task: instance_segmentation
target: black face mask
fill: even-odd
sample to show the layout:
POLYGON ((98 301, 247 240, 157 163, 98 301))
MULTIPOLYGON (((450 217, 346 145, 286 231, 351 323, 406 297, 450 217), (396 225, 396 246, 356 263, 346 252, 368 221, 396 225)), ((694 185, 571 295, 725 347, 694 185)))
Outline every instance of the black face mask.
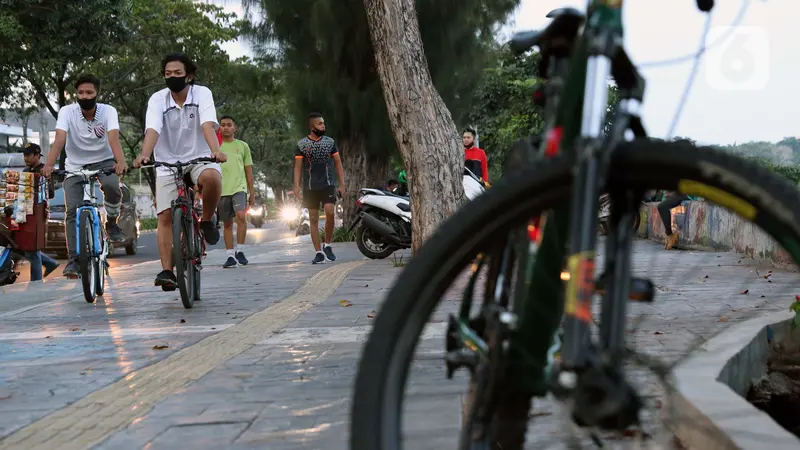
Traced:
POLYGON ((92 98, 84 99, 78 99, 77 102, 82 110, 89 111, 90 111, 95 108, 96 104, 96 97, 92 98))
POLYGON ((324 136, 325 134, 325 130, 322 130, 312 129, 312 133, 317 136, 320 137, 324 136))
POLYGON ((181 91, 187 87, 188 83, 185 77, 169 77, 165 78, 166 84, 171 91, 176 93, 181 91))

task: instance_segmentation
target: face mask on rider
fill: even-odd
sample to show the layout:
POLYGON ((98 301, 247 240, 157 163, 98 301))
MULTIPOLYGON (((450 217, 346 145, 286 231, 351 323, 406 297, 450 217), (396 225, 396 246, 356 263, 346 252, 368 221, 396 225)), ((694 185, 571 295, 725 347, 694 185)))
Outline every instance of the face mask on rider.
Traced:
POLYGON ((166 85, 171 91, 176 93, 182 91, 188 84, 187 79, 184 75, 184 77, 169 77, 165 78, 166 85))
POLYGON ((77 102, 82 110, 86 111, 90 111, 95 108, 96 104, 96 97, 91 98, 83 99, 78 98, 77 102))

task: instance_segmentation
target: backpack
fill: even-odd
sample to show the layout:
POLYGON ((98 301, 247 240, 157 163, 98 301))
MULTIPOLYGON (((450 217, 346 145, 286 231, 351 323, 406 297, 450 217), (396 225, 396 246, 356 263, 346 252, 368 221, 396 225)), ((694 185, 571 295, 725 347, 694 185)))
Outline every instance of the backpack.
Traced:
POLYGON ((9 247, 4 247, 0 253, 0 286, 6 285, 14 283, 19 273, 15 271, 15 264, 12 255, 12 249, 9 247))

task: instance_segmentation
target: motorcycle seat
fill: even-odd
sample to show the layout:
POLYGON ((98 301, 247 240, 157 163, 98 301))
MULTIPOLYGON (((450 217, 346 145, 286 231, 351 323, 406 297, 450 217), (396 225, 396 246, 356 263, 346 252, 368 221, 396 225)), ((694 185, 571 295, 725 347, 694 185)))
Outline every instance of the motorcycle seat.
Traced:
POLYGON ((408 196, 403 196, 396 194, 393 193, 389 191, 385 191, 385 189, 383 192, 385 195, 400 198, 406 200, 410 202, 410 197, 408 196))

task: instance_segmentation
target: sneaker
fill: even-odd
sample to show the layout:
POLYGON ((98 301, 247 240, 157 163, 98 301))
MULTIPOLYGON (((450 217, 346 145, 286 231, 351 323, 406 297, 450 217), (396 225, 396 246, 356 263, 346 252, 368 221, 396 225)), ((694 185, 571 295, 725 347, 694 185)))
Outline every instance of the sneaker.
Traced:
POLYGON ((206 241, 209 245, 213 245, 217 244, 220 238, 219 229, 210 221, 200 221, 200 227, 203 233, 204 237, 206 241))
POLYGON ((672 235, 666 236, 665 237, 665 250, 669 250, 672 249, 677 242, 679 236, 679 232, 675 231, 672 235))
POLYGON ((313 264, 317 264, 324 263, 325 261, 325 257, 324 253, 320 251, 321 252, 317 252, 314 258, 311 262, 313 264))
POLYGON ((235 258, 234 260, 234 257, 228 256, 227 260, 225 262, 222 267, 225 268, 230 268, 235 267, 237 266, 237 262, 235 258))
POLYGON ((336 260, 336 257, 333 252, 331 246, 326 244, 327 245, 323 245, 323 251, 325 256, 327 260, 332 262, 336 260))
POLYGON ((68 278, 79 278, 79 269, 78 262, 77 258, 70 258, 65 268, 64 267, 63 275, 68 278))
POLYGON ((106 231, 111 242, 125 242, 126 238, 125 234, 116 222, 106 222, 106 231))
POLYGON ((164 270, 158 274, 155 279, 154 286, 161 287, 163 291, 174 291, 177 287, 177 280, 174 274, 171 270, 164 270))
POLYGON ((50 268, 47 268, 44 273, 43 276, 43 278, 47 278, 47 277, 60 267, 60 264, 56 264, 50 268))
POLYGON ((241 265, 243 266, 248 264, 249 262, 245 256, 243 252, 240 251, 235 253, 235 257, 237 262, 241 265))

